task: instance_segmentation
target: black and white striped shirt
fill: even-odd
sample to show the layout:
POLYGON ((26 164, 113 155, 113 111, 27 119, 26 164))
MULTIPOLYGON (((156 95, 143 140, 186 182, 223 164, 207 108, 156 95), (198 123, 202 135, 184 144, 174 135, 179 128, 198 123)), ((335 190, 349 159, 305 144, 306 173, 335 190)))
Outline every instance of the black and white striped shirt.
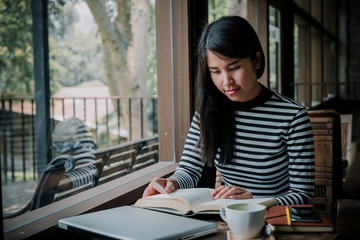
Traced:
MULTIPOLYGON (((313 203, 314 187, 314 173, 315 169, 313 135, 309 117, 305 108, 297 102, 263 87, 262 92, 259 97, 248 102, 237 104, 235 111, 235 122, 236 128, 232 160, 229 164, 219 165, 219 148, 215 158, 215 166, 222 175, 225 184, 239 186, 246 189, 252 193, 254 197, 275 197, 281 205, 300 204, 309 204, 313 203)), ((196 187, 205 164, 201 160, 201 155, 196 145, 199 138, 199 115, 195 114, 191 123, 181 159, 176 171, 171 177, 176 179, 180 188, 189 188, 196 187)))

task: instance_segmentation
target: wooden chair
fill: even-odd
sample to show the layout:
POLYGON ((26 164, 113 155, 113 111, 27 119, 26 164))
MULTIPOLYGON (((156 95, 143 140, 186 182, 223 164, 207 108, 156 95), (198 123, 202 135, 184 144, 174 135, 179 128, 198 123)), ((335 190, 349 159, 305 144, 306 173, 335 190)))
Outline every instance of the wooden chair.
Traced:
MULTIPOLYGON (((341 127, 340 116, 335 110, 318 110, 314 111, 308 111, 313 130, 314 138, 315 162, 315 192, 314 205, 326 216, 331 220, 335 222, 335 204, 338 197, 342 195, 342 176, 341 133, 341 127)), ((220 186, 224 183, 221 175, 217 170, 216 173, 215 188, 220 186)))
POLYGON ((332 221, 335 222, 336 214, 336 199, 342 195, 342 176, 343 162, 341 150, 342 150, 341 139, 341 124, 340 115, 334 110, 318 110, 314 111, 309 111, 310 120, 312 125, 314 138, 315 160, 315 192, 314 205, 326 216, 332 221))
MULTIPOLYGON (((345 166, 343 167, 346 167, 352 164, 351 152, 352 150, 352 121, 353 115, 351 114, 342 114, 340 115, 341 121, 341 135, 342 153, 342 157, 344 161, 345 166)), ((343 177, 345 177, 347 172, 343 172, 343 177)))

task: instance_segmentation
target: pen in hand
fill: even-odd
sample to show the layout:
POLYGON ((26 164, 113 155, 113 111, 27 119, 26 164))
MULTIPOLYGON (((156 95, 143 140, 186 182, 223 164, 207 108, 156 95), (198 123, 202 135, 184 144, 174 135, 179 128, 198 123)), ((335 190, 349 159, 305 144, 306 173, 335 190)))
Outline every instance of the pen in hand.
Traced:
POLYGON ((154 186, 158 192, 162 193, 163 194, 168 194, 166 191, 160 184, 153 180, 150 181, 154 184, 154 186))
POLYGON ((289 226, 291 225, 291 221, 289 208, 286 206, 286 212, 287 222, 289 226))

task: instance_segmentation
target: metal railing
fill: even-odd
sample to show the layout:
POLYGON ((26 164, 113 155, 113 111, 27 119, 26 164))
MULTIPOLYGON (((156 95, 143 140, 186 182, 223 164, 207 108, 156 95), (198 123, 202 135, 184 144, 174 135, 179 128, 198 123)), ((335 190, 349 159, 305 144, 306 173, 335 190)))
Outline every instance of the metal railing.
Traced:
MULTIPOLYGON (((71 97, 69 98, 51 98, 51 117, 51 129, 54 130, 55 126, 60 122, 73 117, 78 118, 84 122, 93 134, 94 138, 98 145, 98 149, 106 147, 110 147, 122 143, 140 139, 157 134, 157 97, 141 98, 107 97, 98 98, 92 97, 81 97, 77 98, 71 97), (127 119, 123 120, 126 115, 127 119)), ((0 98, 0 150, 1 174, 3 185, 9 182, 33 180, 37 180, 37 166, 35 144, 35 120, 36 108, 34 99, 26 98, 0 98)))

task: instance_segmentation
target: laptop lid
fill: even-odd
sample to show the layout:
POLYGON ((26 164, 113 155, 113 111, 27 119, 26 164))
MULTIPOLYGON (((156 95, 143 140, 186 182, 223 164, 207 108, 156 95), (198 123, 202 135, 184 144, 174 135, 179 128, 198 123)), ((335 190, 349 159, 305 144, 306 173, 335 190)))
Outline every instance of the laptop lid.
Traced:
POLYGON ((58 226, 63 229, 68 230, 73 230, 82 233, 102 237, 116 239, 143 240, 148 239, 188 239, 200 237, 217 231, 217 224, 204 221, 176 215, 145 209, 129 206, 124 206, 116 208, 90 213, 62 219, 58 221, 58 226))

